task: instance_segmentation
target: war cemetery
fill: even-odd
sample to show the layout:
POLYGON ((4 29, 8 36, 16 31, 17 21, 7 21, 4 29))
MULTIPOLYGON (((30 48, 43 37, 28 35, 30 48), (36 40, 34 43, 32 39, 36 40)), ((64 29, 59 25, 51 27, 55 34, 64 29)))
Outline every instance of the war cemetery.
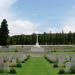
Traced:
POLYGON ((67 33, 61 32, 63 33, 45 33, 41 34, 37 32, 32 34, 33 35, 19 35, 9 36, 10 31, 8 29, 8 24, 6 20, 7 19, 3 19, 2 23, 1 21, 0 36, 0 75, 63 75, 61 74, 66 75, 73 75, 73 74, 75 75, 75 44, 74 46, 75 42, 75 33, 70 33, 72 32, 67 33))

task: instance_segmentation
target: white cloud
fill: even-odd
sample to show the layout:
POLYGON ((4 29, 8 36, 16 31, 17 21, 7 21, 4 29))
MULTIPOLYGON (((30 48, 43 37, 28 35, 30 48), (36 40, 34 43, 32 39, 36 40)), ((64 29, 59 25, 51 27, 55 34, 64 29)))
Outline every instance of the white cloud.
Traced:
POLYGON ((64 18, 64 22, 63 20, 62 23, 61 22, 60 27, 57 25, 52 26, 54 27, 49 26, 49 29, 48 27, 47 32, 51 32, 50 31, 54 33, 58 32, 62 32, 62 30, 67 33, 70 31, 73 32, 75 32, 75 17, 73 16, 74 17, 70 17, 66 18, 68 17, 64 18))
POLYGON ((55 33, 56 31, 54 26, 54 28, 50 27, 47 29, 47 32, 51 32, 55 33))
POLYGON ((22 34, 32 34, 36 28, 36 25, 33 23, 29 21, 19 20, 17 20, 9 23, 10 35, 16 35, 19 34, 17 35, 22 34))
POLYGON ((17 0, 1 0, 0 3, 0 7, 5 8, 9 9, 6 7, 8 7, 15 3, 17 0))
POLYGON ((14 15, 11 10, 12 5, 18 0, 1 0, 0 3, 0 19, 2 20, 4 18, 8 19, 9 21, 13 15, 14 15))
MULTIPOLYGON (((62 32, 62 30, 67 33, 70 31, 73 32, 75 32, 75 4, 71 6, 73 7, 68 11, 65 13, 65 17, 64 15, 63 18, 60 23, 60 28, 57 26, 58 27, 54 26, 53 28, 51 27, 48 28, 48 33, 51 29, 52 32, 62 32)), ((74 1, 75 1, 75 0, 74 0, 74 1)))
POLYGON ((69 32, 70 31, 75 32, 75 17, 71 17, 66 20, 65 21, 63 24, 63 28, 64 32, 69 32))
POLYGON ((49 26, 47 30, 47 32, 51 32, 55 33, 62 32, 63 29, 61 24, 58 25, 57 23, 57 25, 49 26))

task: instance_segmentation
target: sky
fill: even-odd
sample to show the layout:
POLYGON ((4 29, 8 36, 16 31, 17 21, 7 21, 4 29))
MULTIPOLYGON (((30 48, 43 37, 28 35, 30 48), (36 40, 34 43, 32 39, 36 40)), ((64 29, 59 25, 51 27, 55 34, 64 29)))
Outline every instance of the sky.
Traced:
POLYGON ((10 31, 9 35, 13 35, 28 34, 32 34, 34 32, 38 31, 39 33, 48 32, 62 32, 63 29, 64 32, 68 32, 70 31, 75 32, 75 0, 1 0, 0 3, 0 24, 4 18, 5 19, 6 19, 8 23, 9 33, 10 31))

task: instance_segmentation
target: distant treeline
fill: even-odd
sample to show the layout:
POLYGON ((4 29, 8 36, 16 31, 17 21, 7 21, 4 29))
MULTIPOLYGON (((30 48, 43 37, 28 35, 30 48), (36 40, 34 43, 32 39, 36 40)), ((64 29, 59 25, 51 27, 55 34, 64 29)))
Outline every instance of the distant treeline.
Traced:
MULTIPOLYGON (((62 33, 50 33, 52 32, 48 33, 44 32, 43 34, 39 34, 38 38, 39 36, 39 44, 42 45, 63 45, 63 44, 67 45, 71 44, 75 44, 75 33, 72 33, 71 31, 68 33, 64 33, 62 30, 62 33)), ((11 45, 34 45, 36 42, 36 34, 33 33, 32 35, 17 35, 9 37, 8 43, 11 45)))

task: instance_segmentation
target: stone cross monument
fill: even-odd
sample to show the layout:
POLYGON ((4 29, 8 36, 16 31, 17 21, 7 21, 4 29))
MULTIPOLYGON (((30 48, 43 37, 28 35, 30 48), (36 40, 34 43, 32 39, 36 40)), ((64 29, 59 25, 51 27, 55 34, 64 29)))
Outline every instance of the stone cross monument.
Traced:
POLYGON ((31 52, 38 53, 43 53, 44 52, 44 48, 43 48, 39 45, 38 38, 38 31, 36 34, 36 44, 32 47, 31 48, 31 52))
POLYGON ((38 32, 36 35, 36 45, 34 46, 39 47, 40 47, 38 40, 38 32))
POLYGON ((43 48, 39 45, 38 36, 39 36, 37 31, 36 36, 36 44, 35 45, 31 47, 31 54, 30 55, 35 57, 40 56, 44 56, 44 48, 43 48))

